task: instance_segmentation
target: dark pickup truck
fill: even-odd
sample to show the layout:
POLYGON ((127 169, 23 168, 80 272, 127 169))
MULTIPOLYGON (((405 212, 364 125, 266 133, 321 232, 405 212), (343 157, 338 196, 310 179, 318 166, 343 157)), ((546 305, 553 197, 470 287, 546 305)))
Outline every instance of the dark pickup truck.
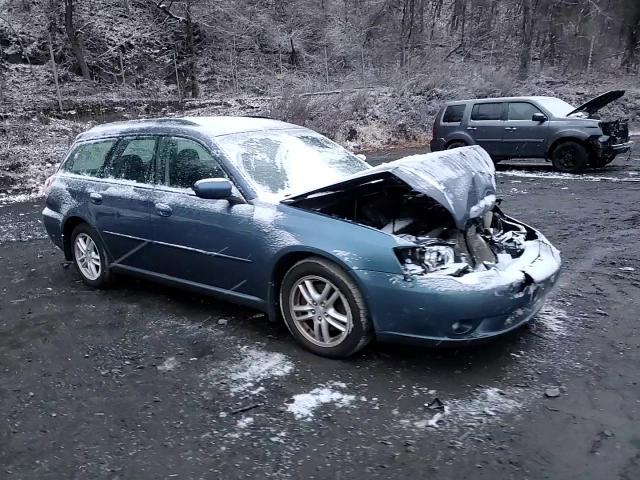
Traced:
POLYGON ((430 150, 435 151, 477 144, 487 151, 495 162, 510 158, 544 158, 551 161, 557 170, 565 172, 577 172, 589 167, 598 168, 606 166, 619 154, 629 151, 632 144, 629 140, 628 123, 625 119, 609 120, 600 119, 597 113, 600 109, 624 95, 624 90, 615 90, 599 96, 576 108, 558 98, 540 96, 477 99, 448 102, 438 113, 433 126, 433 137, 430 150))

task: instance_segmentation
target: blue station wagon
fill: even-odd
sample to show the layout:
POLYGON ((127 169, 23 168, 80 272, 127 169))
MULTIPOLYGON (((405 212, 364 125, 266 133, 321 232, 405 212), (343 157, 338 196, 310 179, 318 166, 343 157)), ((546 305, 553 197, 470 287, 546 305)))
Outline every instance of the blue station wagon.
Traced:
POLYGON ((560 266, 559 253, 540 232, 504 214, 497 204, 493 162, 483 149, 475 146, 410 157, 374 168, 330 140, 306 128, 264 118, 212 117, 208 118, 172 118, 121 122, 98 126, 78 136, 56 174, 48 180, 43 222, 51 239, 75 265, 85 284, 99 289, 108 285, 116 274, 130 274, 216 296, 266 312, 271 321, 283 319, 294 338, 310 351, 329 357, 347 357, 372 340, 459 344, 489 338, 518 328, 534 318, 557 279, 560 266))

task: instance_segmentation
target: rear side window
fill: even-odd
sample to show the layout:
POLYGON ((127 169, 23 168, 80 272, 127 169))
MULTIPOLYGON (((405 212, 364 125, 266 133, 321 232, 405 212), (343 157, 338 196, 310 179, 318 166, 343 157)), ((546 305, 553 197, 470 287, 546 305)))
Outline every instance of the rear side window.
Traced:
POLYGON ((139 183, 150 183, 153 166, 153 160, 155 153, 156 138, 152 137, 145 137, 141 138, 122 138, 114 152, 104 171, 104 177, 107 178, 127 180, 139 183))
POLYGON ((471 120, 502 120, 503 103, 483 103, 474 105, 472 111, 471 116, 471 120))
POLYGON ((81 144, 77 147, 63 166, 63 170, 75 174, 96 177, 100 176, 106 161, 117 140, 113 139, 111 140, 101 141, 81 144))
POLYGON ((458 123, 462 121, 462 120, 466 105, 451 105, 446 108, 442 120, 443 123, 458 123))
POLYGON ((199 180, 206 178, 226 178, 227 176, 217 160, 201 145, 193 140, 177 137, 162 137, 159 149, 159 183, 172 187, 189 189, 199 180))
POLYGON ((526 102, 510 102, 508 105, 508 120, 527 120, 531 121, 534 114, 538 113, 542 113, 538 108, 531 104, 526 102))

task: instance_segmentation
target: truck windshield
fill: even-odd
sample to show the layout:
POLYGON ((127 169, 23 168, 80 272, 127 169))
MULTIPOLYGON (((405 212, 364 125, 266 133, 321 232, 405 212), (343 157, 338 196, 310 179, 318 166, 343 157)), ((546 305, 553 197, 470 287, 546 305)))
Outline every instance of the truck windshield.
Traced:
POLYGON ((538 99, 539 104, 550 113, 555 117, 565 117, 571 112, 576 109, 575 107, 560 99, 556 98, 552 98, 542 98, 538 99))

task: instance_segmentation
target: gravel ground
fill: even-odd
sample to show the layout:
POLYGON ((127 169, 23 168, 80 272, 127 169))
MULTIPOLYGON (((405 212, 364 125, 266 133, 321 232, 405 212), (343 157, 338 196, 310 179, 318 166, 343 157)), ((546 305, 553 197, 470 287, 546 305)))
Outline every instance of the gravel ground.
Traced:
MULTIPOLYGON (((95 291, 85 287, 46 237, 40 223, 40 200, 0 206, 0 412, 0 477, 10 479, 294 478, 567 479, 640 479, 640 410, 638 313, 640 309, 640 152, 627 159, 618 159, 608 170, 579 175, 558 175, 542 164, 501 164, 497 177, 505 211, 540 228, 563 253, 564 268, 559 286, 535 322, 512 335, 481 347, 443 350, 375 344, 350 361, 321 359, 298 348, 282 325, 271 324, 255 312, 234 305, 137 280, 123 279, 111 290, 95 291), (427 407, 437 399, 445 408, 427 407)), ((409 153, 394 151, 370 157, 379 162, 409 153)))

